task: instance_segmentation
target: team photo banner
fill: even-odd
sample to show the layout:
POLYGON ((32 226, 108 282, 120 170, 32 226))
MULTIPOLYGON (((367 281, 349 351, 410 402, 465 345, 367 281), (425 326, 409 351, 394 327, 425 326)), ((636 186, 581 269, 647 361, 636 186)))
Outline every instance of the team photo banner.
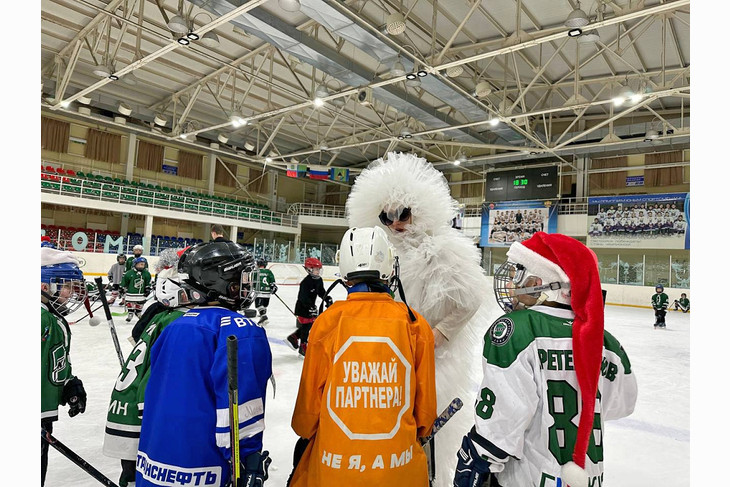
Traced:
POLYGON ((526 240, 539 231, 550 233, 557 233, 557 207, 552 205, 552 201, 517 201, 513 202, 482 203, 482 216, 480 240, 479 247, 503 247, 511 245, 513 242, 526 240))
POLYGON ((689 249, 690 232, 689 217, 689 193, 672 193, 670 194, 638 195, 615 197, 597 197, 588 199, 588 221, 587 246, 594 248, 678 249, 689 249))

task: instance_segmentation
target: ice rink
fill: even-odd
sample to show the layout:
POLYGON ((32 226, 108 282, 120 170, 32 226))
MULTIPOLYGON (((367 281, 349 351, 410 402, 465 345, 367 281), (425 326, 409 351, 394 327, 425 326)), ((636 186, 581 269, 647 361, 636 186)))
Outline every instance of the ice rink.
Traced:
MULTIPOLYGON (((639 385, 639 397, 634 413, 626 419, 606 423, 604 485, 620 487, 684 487, 690 483, 690 314, 668 312, 666 330, 654 330, 653 310, 608 305, 606 309, 606 328, 621 342, 628 354, 639 385)), ((120 472, 119 460, 102 455, 105 418, 111 392, 120 369, 106 319, 98 327, 90 327, 86 318, 72 326, 71 359, 75 374, 83 380, 88 396, 87 411, 71 419, 62 407, 53 434, 116 483, 120 472)), ((266 329, 271 347, 276 385, 276 396, 270 386, 266 407, 264 445, 273 459, 267 486, 283 487, 291 471, 292 453, 296 438, 290 426, 303 360, 284 344, 284 339, 294 328, 294 317, 281 301, 272 296, 269 312, 270 322, 266 329)), ((46 487, 90 487, 101 485, 55 450, 50 449, 46 487)), ((128 339, 136 319, 127 324, 123 315, 114 318, 124 357, 133 349, 128 339)), ((280 286, 278 294, 293 311, 298 289, 296 285, 280 286)), ((494 301, 490 298, 491 316, 496 318, 502 313, 494 301)), ((345 299, 344 289, 339 285, 333 294, 334 299, 345 299)), ((86 313, 83 308, 70 317, 70 322, 86 313)), ((466 406, 473 404, 473 398, 462 398, 466 406)), ((465 407, 459 414, 472 414, 471 408, 465 407)), ((103 318, 103 308, 94 313, 103 318)), ((122 308, 112 306, 112 311, 121 312, 122 308)), ((491 298, 492 289, 486 291, 491 298)), ((491 323, 484 323, 485 330, 491 323)))

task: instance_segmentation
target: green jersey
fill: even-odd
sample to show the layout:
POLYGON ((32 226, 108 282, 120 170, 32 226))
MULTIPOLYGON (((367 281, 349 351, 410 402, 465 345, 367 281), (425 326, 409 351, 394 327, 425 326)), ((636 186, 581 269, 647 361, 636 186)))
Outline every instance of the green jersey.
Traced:
POLYGON ((663 293, 657 293, 652 296, 652 305, 655 310, 666 310, 668 306, 669 299, 667 294, 663 293))
POLYGON ((271 294, 272 286, 270 285, 275 284, 275 278, 273 273, 271 270, 264 268, 259 268, 257 271, 258 297, 269 297, 271 294))
POLYGON ((186 308, 164 310, 155 315, 142 333, 134 348, 130 353, 112 391, 110 403, 108 410, 103 449, 104 454, 110 457, 136 461, 141 427, 145 390, 149 378, 150 368, 150 350, 164 328, 189 310, 186 308))
POLYGON ((680 306, 685 309, 688 309, 690 305, 690 302, 688 298, 681 298, 678 300, 680 306))
MULTIPOLYGON (((151 275, 147 269, 140 271, 135 269, 131 269, 124 274, 120 283, 120 287, 129 295, 144 295, 145 289, 151 283, 151 275)), ((142 298, 144 301, 144 296, 142 298)))
POLYGON ((54 421, 58 420, 58 407, 61 401, 63 386, 74 377, 72 373, 72 367, 69 357, 71 333, 67 323, 50 312, 45 304, 41 304, 41 419, 54 421))

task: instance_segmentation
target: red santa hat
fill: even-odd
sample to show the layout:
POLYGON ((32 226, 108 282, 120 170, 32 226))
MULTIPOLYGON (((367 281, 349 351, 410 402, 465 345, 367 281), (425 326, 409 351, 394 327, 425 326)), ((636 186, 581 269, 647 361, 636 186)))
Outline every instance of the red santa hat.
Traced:
POLYGON ((562 467, 561 477, 563 482, 573 487, 588 486, 588 476, 584 469, 587 449, 593 428, 595 403, 602 359, 602 353, 604 329, 604 311, 603 300, 596 254, 576 239, 560 234, 548 234, 538 231, 533 237, 522 242, 518 254, 532 257, 528 263, 515 259, 526 266, 529 273, 540 276, 540 267, 549 271, 547 275, 566 275, 570 282, 570 304, 575 315, 572 328, 574 366, 580 390, 582 404, 577 435, 572 456, 573 460, 562 467), (556 265, 561 272, 556 272, 556 265))

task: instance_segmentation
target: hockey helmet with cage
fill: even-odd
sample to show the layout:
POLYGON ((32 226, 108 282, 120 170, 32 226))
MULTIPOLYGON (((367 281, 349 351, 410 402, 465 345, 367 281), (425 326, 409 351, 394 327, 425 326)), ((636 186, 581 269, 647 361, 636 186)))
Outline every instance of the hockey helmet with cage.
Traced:
POLYGON ((655 291, 658 293, 660 293, 664 292, 664 288, 662 284, 657 284, 655 287, 655 291))
POLYGON ((78 261, 70 252, 60 250, 50 247, 41 247, 41 281, 42 285, 41 298, 42 303, 45 303, 60 315, 65 316, 77 310, 87 298, 87 289, 82 272, 79 267, 78 261))
POLYGON ((147 259, 143 257, 138 257, 133 259, 133 265, 135 268, 139 265, 137 264, 144 264, 145 268, 147 267, 148 263, 147 264, 147 259))
POLYGON ((322 262, 319 259, 312 257, 305 258, 304 267, 307 273, 315 279, 320 278, 320 273, 323 266, 322 262))
POLYGON ((267 265, 267 261, 264 259, 258 259, 256 263, 257 266, 261 268, 265 268, 267 265))
POLYGON ((123 254, 119 254, 118 256, 117 254, 117 262, 121 264, 122 264, 126 263, 127 257, 127 256, 123 254))
POLYGON ((186 292, 191 302, 201 304, 217 301, 223 306, 236 310, 248 307, 255 298, 255 292, 251 285, 250 273, 255 267, 254 256, 242 246, 233 242, 206 242, 197 244, 187 249, 182 255, 178 263, 178 269, 181 286, 186 292))
POLYGON ((181 286, 180 278, 176 267, 168 267, 161 270, 156 274, 155 285, 155 299, 165 306, 172 308, 188 304, 189 300, 186 292, 181 286))
POLYGON ((380 227, 363 227, 347 229, 343 237, 336 258, 338 262, 341 276, 345 281, 351 281, 355 279, 385 281, 389 283, 395 275, 396 262, 395 251, 388 239, 386 232, 380 227))

